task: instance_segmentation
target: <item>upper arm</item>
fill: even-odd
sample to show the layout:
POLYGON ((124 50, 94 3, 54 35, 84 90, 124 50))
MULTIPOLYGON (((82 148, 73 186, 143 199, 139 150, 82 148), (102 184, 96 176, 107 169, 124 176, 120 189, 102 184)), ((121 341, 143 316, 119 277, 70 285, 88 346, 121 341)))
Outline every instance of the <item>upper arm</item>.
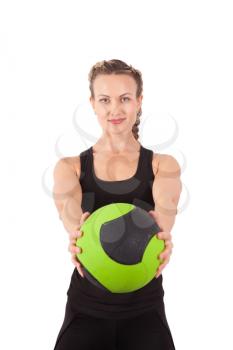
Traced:
POLYGON ((156 173, 155 175, 152 189, 154 202, 155 202, 155 206, 157 205, 163 208, 166 206, 165 210, 166 209, 174 211, 178 204, 182 188, 181 178, 180 180, 181 170, 179 164, 173 156, 165 154, 159 154, 157 157, 156 169, 156 173))
MULTIPOLYGON (((69 212, 70 217, 75 214, 75 210, 80 216, 81 208, 82 192, 81 187, 77 173, 77 169, 75 168, 74 161, 74 157, 67 157, 59 159, 55 165, 53 173, 54 184, 53 187, 53 198, 57 209, 59 214, 60 219, 62 219, 63 210, 66 208, 69 212)), ((65 219, 67 220, 68 215, 65 219)))

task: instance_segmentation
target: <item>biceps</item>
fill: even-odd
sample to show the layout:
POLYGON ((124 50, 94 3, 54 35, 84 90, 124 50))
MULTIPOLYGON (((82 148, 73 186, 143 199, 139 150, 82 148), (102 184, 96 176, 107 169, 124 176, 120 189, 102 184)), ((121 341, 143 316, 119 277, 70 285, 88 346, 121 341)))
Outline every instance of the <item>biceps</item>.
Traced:
POLYGON ((81 186, 79 180, 75 171, 73 167, 71 166, 69 158, 61 158, 56 164, 54 168, 54 172, 53 174, 54 178, 53 193, 53 197, 55 205, 59 213, 61 219, 61 214, 63 210, 68 204, 72 202, 74 207, 75 202, 77 206, 81 204, 81 199, 82 195, 81 186))
POLYGON ((153 192, 153 198, 155 203, 158 202, 172 202, 178 204, 179 199, 182 187, 181 181, 180 178, 171 178, 155 177, 153 184, 152 190, 153 192))

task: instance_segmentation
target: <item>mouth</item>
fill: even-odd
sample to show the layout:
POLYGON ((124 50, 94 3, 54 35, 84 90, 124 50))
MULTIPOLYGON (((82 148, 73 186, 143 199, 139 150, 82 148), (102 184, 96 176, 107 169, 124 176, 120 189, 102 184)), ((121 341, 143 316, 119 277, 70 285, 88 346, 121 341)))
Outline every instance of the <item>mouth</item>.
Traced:
POLYGON ((114 124, 118 124, 124 121, 126 119, 124 118, 118 118, 120 119, 115 119, 107 120, 114 124))

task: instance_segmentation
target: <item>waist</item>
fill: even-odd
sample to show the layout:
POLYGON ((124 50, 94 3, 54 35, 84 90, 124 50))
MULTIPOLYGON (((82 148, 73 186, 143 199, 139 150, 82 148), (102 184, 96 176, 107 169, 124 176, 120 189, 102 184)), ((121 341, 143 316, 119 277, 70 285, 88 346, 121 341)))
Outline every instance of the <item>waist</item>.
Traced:
POLYGON ((156 305, 163 302, 164 292, 162 284, 162 274, 158 278, 154 278, 152 281, 142 288, 133 292, 127 293, 113 293, 109 291, 101 289, 94 285, 85 278, 82 278, 79 274, 76 268, 75 268, 71 277, 71 282, 67 293, 69 302, 73 310, 77 312, 81 311, 97 317, 114 318, 122 318, 127 317, 145 312, 152 308, 156 308, 156 305))

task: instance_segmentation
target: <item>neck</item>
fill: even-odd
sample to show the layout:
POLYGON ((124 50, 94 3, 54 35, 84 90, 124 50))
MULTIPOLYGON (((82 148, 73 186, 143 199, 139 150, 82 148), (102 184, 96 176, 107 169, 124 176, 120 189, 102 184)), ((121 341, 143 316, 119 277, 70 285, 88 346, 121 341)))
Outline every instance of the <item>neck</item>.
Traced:
POLYGON ((132 133, 129 135, 125 136, 121 134, 119 135, 115 135, 103 134, 97 142, 96 145, 100 150, 103 150, 109 152, 115 153, 132 152, 140 149, 140 144, 135 138, 132 133))

